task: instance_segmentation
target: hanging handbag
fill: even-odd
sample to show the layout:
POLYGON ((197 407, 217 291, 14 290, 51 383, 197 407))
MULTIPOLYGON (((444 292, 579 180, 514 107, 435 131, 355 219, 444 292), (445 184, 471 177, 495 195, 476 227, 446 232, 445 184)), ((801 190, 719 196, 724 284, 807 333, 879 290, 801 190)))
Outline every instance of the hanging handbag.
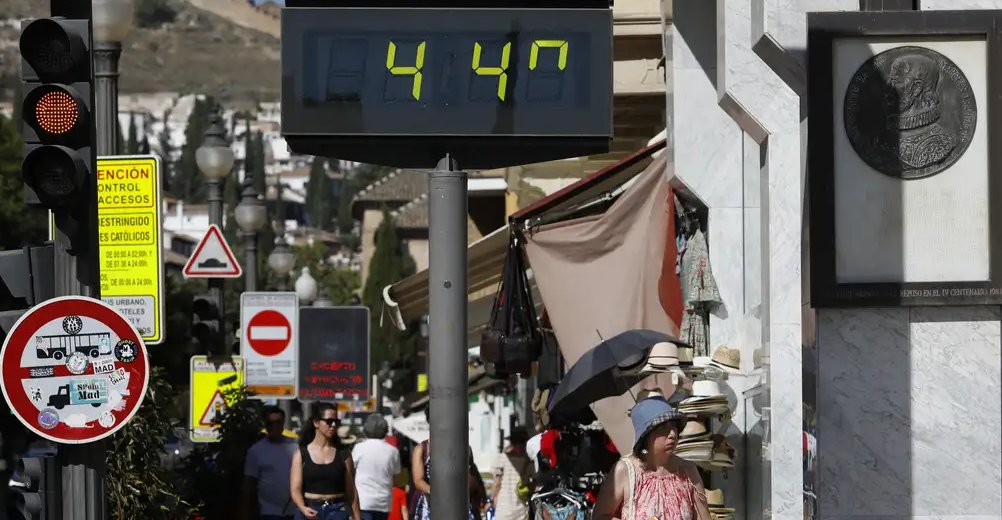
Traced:
POLYGON ((512 235, 510 240, 503 267, 501 283, 492 310, 491 319, 481 339, 481 358, 487 365, 487 373, 492 376, 504 377, 514 373, 528 374, 531 370, 531 365, 540 355, 542 340, 538 326, 528 280, 525 261, 516 236, 512 235))

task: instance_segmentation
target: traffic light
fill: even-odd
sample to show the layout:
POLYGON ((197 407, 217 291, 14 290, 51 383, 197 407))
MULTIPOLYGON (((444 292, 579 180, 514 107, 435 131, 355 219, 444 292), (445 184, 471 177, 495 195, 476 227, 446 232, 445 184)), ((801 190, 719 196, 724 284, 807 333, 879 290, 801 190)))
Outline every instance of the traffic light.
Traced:
POLYGON ((52 496, 46 496, 57 492, 58 480, 58 464, 55 457, 24 457, 18 461, 16 469, 9 482, 10 500, 7 509, 7 518, 11 520, 46 520, 54 517, 55 511, 46 505, 53 504, 52 496))
POLYGON ((96 164, 93 80, 90 20, 52 16, 23 22, 19 45, 21 54, 22 106, 22 132, 24 143, 24 158, 21 169, 25 202, 31 206, 47 208, 53 212, 57 226, 69 239, 68 249, 74 256, 84 256, 97 250, 89 224, 90 212, 96 212, 96 164))
POLYGON ((198 342, 207 354, 222 354, 223 338, 221 332, 221 319, 218 302, 212 295, 199 295, 194 298, 193 305, 192 335, 198 342))

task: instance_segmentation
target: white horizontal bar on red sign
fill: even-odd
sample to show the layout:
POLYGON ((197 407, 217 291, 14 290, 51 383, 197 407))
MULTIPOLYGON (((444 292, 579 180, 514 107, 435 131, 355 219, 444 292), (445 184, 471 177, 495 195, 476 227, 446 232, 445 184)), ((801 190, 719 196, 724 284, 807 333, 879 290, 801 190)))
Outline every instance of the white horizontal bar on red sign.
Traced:
POLYGON ((254 326, 249 328, 249 337, 253 340, 284 340, 289 339, 289 330, 287 327, 275 326, 254 326))

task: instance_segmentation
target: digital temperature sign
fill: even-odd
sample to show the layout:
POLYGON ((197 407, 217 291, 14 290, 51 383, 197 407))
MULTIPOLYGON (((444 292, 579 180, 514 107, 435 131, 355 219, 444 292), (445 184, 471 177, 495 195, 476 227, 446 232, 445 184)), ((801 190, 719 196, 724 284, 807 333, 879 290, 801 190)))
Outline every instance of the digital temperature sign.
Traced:
POLYGON ((447 152, 457 159, 461 168, 486 168, 606 152, 612 132, 612 21, 610 9, 367 8, 285 8, 282 20, 282 129, 292 149, 303 153, 397 166, 431 168, 447 152))

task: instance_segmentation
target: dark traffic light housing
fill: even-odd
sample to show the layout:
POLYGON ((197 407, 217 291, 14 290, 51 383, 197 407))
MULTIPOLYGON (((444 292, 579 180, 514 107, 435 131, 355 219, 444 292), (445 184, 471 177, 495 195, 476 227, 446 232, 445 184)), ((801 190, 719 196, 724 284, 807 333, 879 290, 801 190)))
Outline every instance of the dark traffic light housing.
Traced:
POLYGON ((22 457, 18 462, 9 484, 10 499, 7 509, 7 518, 14 520, 46 520, 56 514, 53 506, 59 502, 55 499, 58 493, 59 467, 55 457, 47 456, 22 457))
POLYGON ((55 16, 24 21, 20 37, 22 96, 22 132, 24 143, 24 158, 21 169, 25 202, 31 206, 47 208, 53 212, 57 228, 70 239, 67 248, 71 254, 83 258, 94 258, 97 247, 89 223, 96 214, 96 163, 94 105, 91 22, 88 18, 73 19, 55 16))
POLYGON ((223 345, 221 322, 221 316, 218 303, 212 295, 199 295, 194 298, 193 303, 192 337, 197 340, 202 349, 208 354, 221 354, 223 345))

